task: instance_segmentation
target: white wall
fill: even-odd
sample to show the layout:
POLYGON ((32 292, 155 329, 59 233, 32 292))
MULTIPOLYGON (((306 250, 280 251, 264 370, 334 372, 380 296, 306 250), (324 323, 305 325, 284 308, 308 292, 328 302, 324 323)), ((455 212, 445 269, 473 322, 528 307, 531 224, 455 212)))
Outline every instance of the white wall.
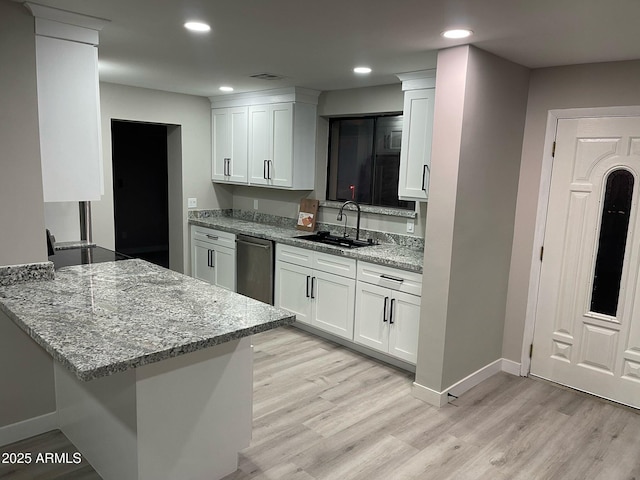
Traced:
POLYGON ((465 46, 441 51, 438 57, 430 203, 427 219, 420 336, 416 382, 438 392, 442 391, 501 357, 507 290, 515 214, 515 204, 527 98, 529 70, 476 48, 465 46))
MULTIPOLYGON (((230 188, 223 186, 213 187, 211 180, 211 106, 207 98, 106 83, 100 83, 104 164, 105 194, 100 202, 92 202, 93 228, 93 236, 96 243, 107 248, 115 248, 115 239, 113 219, 113 208, 111 136, 111 120, 127 120, 180 126, 181 137, 179 142, 182 148, 182 200, 180 222, 184 246, 188 246, 187 211, 187 197, 197 197, 199 209, 232 208, 232 199, 230 188)), ((170 137, 174 137, 168 153, 176 151, 176 131, 170 128, 170 137)), ((184 269, 188 272, 189 258, 188 248, 183 248, 184 269)), ((178 207, 170 204, 170 218, 174 217, 178 207)), ((170 180, 170 186, 176 187, 175 182, 170 180)), ((175 169, 170 165, 170 172, 176 173, 175 169)))
POLYGON ((0 265, 11 265, 47 261, 45 234, 42 179, 40 157, 36 81, 34 19, 22 4, 0 1, 0 103, 0 265))
POLYGON ((534 70, 531 76, 517 197, 516 216, 508 291, 503 347, 503 357, 519 362, 521 358, 530 269, 534 248, 533 244, 547 116, 547 112, 552 109, 591 107, 640 105, 640 61, 628 61, 549 68, 534 70))

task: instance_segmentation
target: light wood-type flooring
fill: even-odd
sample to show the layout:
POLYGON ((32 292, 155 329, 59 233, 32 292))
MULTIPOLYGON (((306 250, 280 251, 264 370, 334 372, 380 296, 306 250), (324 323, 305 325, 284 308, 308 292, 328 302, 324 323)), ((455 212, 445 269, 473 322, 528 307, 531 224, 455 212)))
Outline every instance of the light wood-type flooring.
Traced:
MULTIPOLYGON (((431 407, 410 396, 413 375, 386 365, 292 327, 286 327, 255 335, 254 420, 252 444, 240 454, 239 469, 224 480, 320 480, 488 479, 495 480, 580 479, 625 480, 640 479, 640 414, 636 411, 536 379, 497 374, 441 409, 431 407)), ((52 467, 45 475, 24 470, 12 473, 0 464, 0 479, 97 479, 95 472, 58 473, 52 467)), ((25 442, 37 442, 45 452, 52 449, 36 437, 25 442)), ((18 451, 19 446, 0 447, 0 451, 18 451)), ((56 442, 63 436, 57 432, 56 442)))

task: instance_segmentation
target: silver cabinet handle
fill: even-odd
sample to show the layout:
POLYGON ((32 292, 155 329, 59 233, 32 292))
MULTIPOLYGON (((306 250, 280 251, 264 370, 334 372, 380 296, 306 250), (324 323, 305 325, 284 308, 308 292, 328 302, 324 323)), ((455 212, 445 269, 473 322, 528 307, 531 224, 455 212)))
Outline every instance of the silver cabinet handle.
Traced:
POLYGON ((206 234, 206 237, 212 240, 218 240, 219 238, 219 237, 214 235, 208 234, 206 234))
POLYGON ((268 179, 267 174, 267 164, 268 160, 265 159, 263 162, 263 177, 264 179, 268 179))
POLYGON ((230 176, 230 163, 231 159, 229 158, 225 158, 224 161, 224 176, 230 176))
POLYGON ((395 277, 389 275, 383 274, 382 275, 381 273, 380 278, 393 281, 400 282, 400 283, 404 281, 404 279, 395 277))

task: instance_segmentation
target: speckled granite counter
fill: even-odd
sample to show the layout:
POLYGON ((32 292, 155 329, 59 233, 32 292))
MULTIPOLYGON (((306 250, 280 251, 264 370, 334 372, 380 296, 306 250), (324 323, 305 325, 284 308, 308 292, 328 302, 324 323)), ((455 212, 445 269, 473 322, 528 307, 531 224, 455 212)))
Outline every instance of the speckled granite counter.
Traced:
POLYGON ((209 347, 293 322, 295 318, 289 313, 251 299, 162 268, 141 260, 124 261, 67 267, 58 271, 54 280, 34 281, 0 288, 0 309, 58 361, 64 365, 80 379, 86 381, 209 347))
POLYGON ((189 218, 189 224, 212 228, 236 234, 243 234, 275 241, 281 243, 370 262, 419 273, 423 272, 423 251, 406 247, 390 244, 383 244, 350 249, 333 246, 296 238, 308 233, 289 227, 283 227, 248 221, 226 216, 214 216, 205 218, 189 218))

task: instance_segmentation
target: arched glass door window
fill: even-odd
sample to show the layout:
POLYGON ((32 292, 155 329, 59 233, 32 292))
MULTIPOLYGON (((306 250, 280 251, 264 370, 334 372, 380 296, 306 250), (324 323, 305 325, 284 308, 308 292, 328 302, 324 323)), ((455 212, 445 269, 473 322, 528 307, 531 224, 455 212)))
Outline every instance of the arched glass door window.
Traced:
POLYGON ((627 238, 634 183, 634 177, 629 171, 622 169, 611 171, 607 178, 601 218, 600 232, 591 299, 591 311, 616 317, 627 238))

